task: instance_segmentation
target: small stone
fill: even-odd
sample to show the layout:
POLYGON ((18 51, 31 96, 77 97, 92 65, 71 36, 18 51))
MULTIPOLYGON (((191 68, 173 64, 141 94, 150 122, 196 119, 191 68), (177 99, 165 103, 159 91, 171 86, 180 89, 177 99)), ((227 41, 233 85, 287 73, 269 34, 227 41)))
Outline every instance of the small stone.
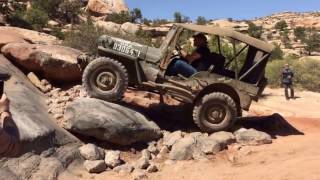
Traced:
POLYGON ((193 155, 193 151, 195 147, 196 143, 196 142, 193 138, 189 137, 185 137, 177 141, 172 147, 172 149, 169 154, 169 158, 172 160, 188 160, 192 159, 193 155))
POLYGON ((168 153, 169 153, 169 148, 166 146, 164 146, 160 149, 159 154, 164 155, 168 153))
POLYGON ((208 137, 201 137, 197 139, 197 146, 203 153, 208 154, 214 154, 222 150, 221 145, 218 141, 212 138, 208 137))
POLYGON ((51 99, 47 99, 46 102, 47 106, 48 105, 52 104, 52 100, 51 99))
POLYGON ((143 170, 137 169, 133 172, 133 176, 134 180, 140 180, 146 178, 147 178, 147 175, 146 174, 143 170))
POLYGON ((151 160, 151 153, 146 149, 144 149, 141 153, 141 158, 144 158, 149 160, 150 158, 151 160))
POLYGON ((134 169, 134 167, 132 165, 128 164, 125 164, 118 166, 113 169, 114 171, 119 173, 122 174, 127 174, 131 173, 134 169))
POLYGON ((108 167, 113 168, 119 166, 121 164, 120 155, 120 151, 116 151, 108 150, 110 151, 106 151, 105 154, 105 162, 107 166, 108 167))
POLYGON ((136 166, 138 169, 147 169, 150 164, 149 159, 143 158, 144 157, 141 158, 137 161, 136 166))
POLYGON ((86 170, 90 173, 100 173, 106 170, 107 167, 106 166, 105 162, 102 160, 95 160, 93 161, 87 160, 84 162, 84 166, 86 170))
POLYGON ((159 151, 158 150, 156 146, 156 144, 150 144, 148 147, 148 151, 154 154, 155 154, 159 151))
POLYGON ((235 142, 236 141, 235 137, 232 133, 223 131, 219 131, 221 132, 217 132, 210 135, 209 137, 219 142, 222 146, 222 148, 226 148, 229 145, 235 142))
POLYGON ((180 131, 176 131, 172 133, 165 133, 164 136, 163 140, 163 144, 169 147, 170 149, 178 140, 182 139, 182 132, 180 131))
POLYGON ((241 128, 241 129, 237 131, 234 133, 236 138, 237 142, 246 144, 251 145, 257 145, 268 144, 272 143, 272 139, 270 135, 264 132, 258 131, 254 129, 247 129, 241 128))
POLYGON ((158 171, 158 167, 154 164, 150 164, 148 168, 147 167, 147 172, 150 173, 157 172, 158 171))
POLYGON ((197 138, 203 135, 201 132, 192 132, 194 133, 190 133, 189 136, 189 137, 196 138, 197 138))
POLYGON ((104 153, 103 155, 100 149, 99 151, 99 149, 96 145, 92 144, 87 144, 79 148, 80 153, 82 156, 83 157, 87 160, 102 160, 104 153))
POLYGON ((56 119, 59 119, 63 117, 63 115, 61 114, 55 114, 52 116, 56 119))

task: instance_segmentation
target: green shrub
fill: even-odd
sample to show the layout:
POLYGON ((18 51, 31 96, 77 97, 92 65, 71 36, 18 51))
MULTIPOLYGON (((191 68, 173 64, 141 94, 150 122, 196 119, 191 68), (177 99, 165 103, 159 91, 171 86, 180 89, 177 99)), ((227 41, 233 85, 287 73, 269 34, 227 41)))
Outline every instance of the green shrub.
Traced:
POLYGON ((86 22, 81 24, 65 34, 65 39, 63 43, 65 45, 91 54, 95 54, 97 53, 98 39, 101 35, 105 34, 105 31, 101 28, 94 26, 94 25, 90 19, 86 22))
POLYGON ((120 24, 122 24, 126 22, 132 22, 132 17, 129 12, 125 11, 120 12, 122 13, 115 13, 109 14, 105 20, 108 21, 114 22, 120 24))
POLYGON ((288 27, 288 26, 285 20, 282 20, 278 22, 275 24, 275 29, 277 29, 281 31, 282 31, 288 27))
POLYGON ((79 25, 79 26, 74 27, 71 31, 65 34, 65 38, 63 44, 70 47, 92 54, 97 54, 97 49, 98 43, 97 41, 100 36, 105 34, 111 36, 120 38, 135 42, 152 46, 155 46, 158 42, 153 43, 152 40, 151 35, 145 31, 139 30, 138 31, 136 35, 124 35, 120 33, 117 33, 109 32, 102 28, 95 26, 90 19, 88 17, 88 21, 79 25))
POLYGON ((9 23, 13 26, 29 29, 38 30, 36 31, 41 31, 42 28, 46 26, 49 18, 46 12, 43 10, 35 8, 31 8, 33 9, 25 10, 24 9, 18 10, 9 15, 8 20, 9 23))
POLYGON ((311 59, 307 59, 302 61, 295 59, 288 59, 284 60, 276 60, 269 63, 268 64, 266 70, 266 75, 268 79, 268 81, 271 87, 280 87, 281 85, 281 73, 285 64, 288 63, 292 68, 294 72, 294 84, 296 87, 312 91, 320 92, 320 62, 316 60, 311 59))
POLYGON ((249 25, 248 32, 250 36, 257 38, 261 38, 262 32, 263 34, 263 30, 262 26, 258 26, 253 23, 250 21, 248 21, 247 24, 249 25))
POLYGON ((27 10, 25 15, 24 17, 25 21, 29 23, 31 25, 32 29, 39 31, 46 26, 49 18, 47 13, 43 10, 34 8, 33 9, 27 10))
POLYGON ((271 60, 279 59, 283 59, 283 54, 284 54, 279 45, 275 43, 273 43, 274 47, 275 47, 271 54, 270 59, 271 60))
POLYGON ((203 25, 207 24, 208 21, 207 21, 205 17, 201 16, 199 16, 196 21, 197 24, 199 25, 203 25))

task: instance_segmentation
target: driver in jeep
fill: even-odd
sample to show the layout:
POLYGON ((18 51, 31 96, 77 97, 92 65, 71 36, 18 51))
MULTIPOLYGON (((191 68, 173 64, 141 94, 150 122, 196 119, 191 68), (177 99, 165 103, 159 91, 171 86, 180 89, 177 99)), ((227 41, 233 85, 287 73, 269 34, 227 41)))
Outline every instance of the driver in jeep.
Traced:
POLYGON ((199 71, 206 71, 209 67, 210 66, 211 54, 207 44, 207 40, 206 36, 202 33, 195 33, 193 37, 194 39, 194 45, 196 49, 193 53, 189 54, 185 53, 186 52, 181 51, 181 58, 174 59, 169 66, 167 71, 167 75, 171 76, 175 76, 179 74, 183 75, 185 77, 189 77, 198 72, 199 71))

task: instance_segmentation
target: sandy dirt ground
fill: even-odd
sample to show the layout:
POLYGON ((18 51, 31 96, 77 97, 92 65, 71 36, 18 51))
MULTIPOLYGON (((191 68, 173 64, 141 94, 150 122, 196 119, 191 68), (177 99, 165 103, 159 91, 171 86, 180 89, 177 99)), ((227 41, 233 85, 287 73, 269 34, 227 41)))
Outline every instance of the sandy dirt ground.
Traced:
MULTIPOLYGON (((240 150, 233 146, 210 159, 206 161, 190 161, 178 162, 168 165, 163 163, 160 167, 160 171, 152 174, 148 174, 148 179, 161 180, 178 180, 182 179, 189 180, 206 180, 210 179, 223 180, 243 180, 247 179, 274 180, 298 180, 302 179, 315 180, 320 180, 320 94, 309 92, 296 92, 296 100, 285 100, 282 89, 266 89, 264 97, 258 102, 253 102, 249 115, 268 116, 277 113, 294 128, 304 134, 294 134, 286 133, 279 135, 275 132, 275 138, 272 144, 257 146, 243 146, 240 150)), ((132 179, 132 176, 124 175, 119 175, 113 172, 105 172, 97 175, 89 174, 83 170, 81 166, 71 166, 68 170, 60 176, 60 179, 91 179, 100 180, 107 179, 109 180, 132 179)), ((282 131, 286 132, 286 127, 280 127, 282 131)))

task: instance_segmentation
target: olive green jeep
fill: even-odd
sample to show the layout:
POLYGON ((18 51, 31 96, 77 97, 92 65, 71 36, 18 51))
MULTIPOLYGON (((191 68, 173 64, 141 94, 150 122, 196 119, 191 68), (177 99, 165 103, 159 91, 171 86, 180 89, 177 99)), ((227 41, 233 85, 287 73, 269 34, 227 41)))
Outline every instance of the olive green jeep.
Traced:
POLYGON ((85 89, 90 97, 97 98, 108 101, 113 102, 121 100, 128 86, 157 93, 161 95, 168 95, 182 102, 192 104, 193 108, 193 119, 195 123, 202 131, 211 132, 226 130, 232 126, 236 118, 242 116, 242 110, 248 111, 252 101, 253 100, 257 101, 267 84, 267 80, 265 77, 265 68, 268 60, 273 49, 273 46, 262 41, 235 31, 228 29, 216 27, 188 24, 175 24, 168 33, 160 48, 156 48, 105 35, 101 36, 98 41, 99 57, 95 58, 84 56, 78 58, 80 64, 85 62, 82 81, 85 89), (221 66, 218 71, 214 63, 209 67, 207 71, 201 71, 187 78, 181 75, 175 76, 168 76, 166 72, 170 64, 175 58, 179 57, 181 47, 179 43, 182 35, 185 31, 192 32, 199 32, 203 33, 207 36, 215 37, 218 52, 214 53, 213 58, 218 58, 221 66), (233 45, 233 54, 232 58, 227 59, 223 52, 221 44, 225 43, 233 45), (243 44, 241 48, 237 48, 239 43, 243 44), (241 61, 239 55, 243 57, 241 61))

